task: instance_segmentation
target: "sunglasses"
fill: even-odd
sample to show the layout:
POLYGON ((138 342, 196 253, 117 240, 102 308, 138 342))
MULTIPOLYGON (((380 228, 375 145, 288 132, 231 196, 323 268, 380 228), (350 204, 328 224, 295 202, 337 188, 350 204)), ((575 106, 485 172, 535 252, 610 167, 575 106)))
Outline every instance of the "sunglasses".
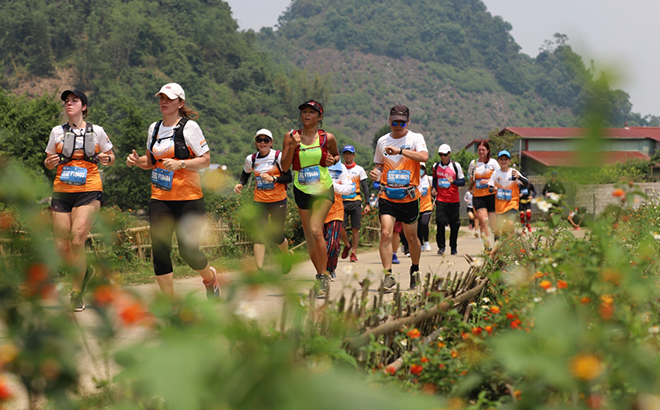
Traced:
POLYGON ((447 156, 450 154, 448 153, 441 153, 438 155, 443 156, 447 156))
POLYGON ((392 126, 396 127, 400 126, 401 127, 406 127, 407 123, 408 122, 400 121, 392 121, 391 124, 392 126))
POLYGON ((257 138, 254 140, 258 143, 266 143, 270 142, 270 139, 268 138, 257 138))

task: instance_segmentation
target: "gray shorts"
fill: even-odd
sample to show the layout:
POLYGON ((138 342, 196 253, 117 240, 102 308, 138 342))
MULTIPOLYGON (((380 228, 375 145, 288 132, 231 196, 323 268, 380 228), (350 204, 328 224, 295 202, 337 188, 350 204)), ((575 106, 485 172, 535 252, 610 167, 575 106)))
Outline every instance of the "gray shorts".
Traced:
POLYGON ((349 224, 348 222, 350 217, 351 222, 350 226, 354 229, 359 229, 361 226, 361 218, 362 212, 361 205, 361 201, 344 201, 344 216, 343 227, 348 230, 349 224))

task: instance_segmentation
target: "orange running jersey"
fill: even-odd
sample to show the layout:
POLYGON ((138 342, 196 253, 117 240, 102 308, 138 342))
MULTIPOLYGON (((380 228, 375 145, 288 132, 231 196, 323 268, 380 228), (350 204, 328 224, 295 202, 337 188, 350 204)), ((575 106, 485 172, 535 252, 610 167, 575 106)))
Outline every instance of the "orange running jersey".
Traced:
MULTIPOLYGON (((161 124, 156 137, 157 141, 151 150, 151 141, 156 123, 152 123, 148 130, 147 149, 156 158, 156 163, 152 169, 152 199, 167 201, 174 201, 195 200, 203 197, 199 172, 182 169, 172 172, 165 169, 161 160, 167 158, 175 158, 174 147, 173 127, 166 127, 161 124)), ((184 127, 184 139, 191 154, 190 158, 198 157, 209 151, 208 145, 198 124, 192 120, 188 120, 184 127)))
POLYGON ((254 172, 256 183, 253 198, 255 202, 268 203, 278 202, 287 198, 285 184, 268 182, 261 179, 262 174, 267 173, 274 177, 278 177, 282 175, 280 171, 281 167, 281 162, 282 152, 276 157, 276 150, 271 149, 267 156, 259 158, 257 154, 254 163, 254 169, 252 166, 252 158, 253 154, 247 156, 244 165, 244 172, 249 173, 254 172))
MULTIPOLYGON (((61 164, 57 166, 57 174, 54 183, 54 192, 72 193, 102 191, 103 187, 97 164, 86 161, 82 159, 84 157, 83 144, 85 128, 72 130, 76 135, 75 146, 71 161, 65 164, 61 164), (61 178, 64 171, 65 175, 79 175, 76 179, 61 178)), ((61 154, 63 149, 64 131, 62 125, 52 128, 47 147, 45 151, 48 154, 61 154)), ((104 153, 110 151, 113 146, 103 128, 99 125, 93 124, 93 128, 95 148, 96 153, 104 153)))
POLYGON ((335 200, 326 217, 324 223, 328 223, 334 220, 339 220, 343 221, 344 217, 344 207, 342 195, 349 195, 355 193, 355 185, 352 180, 345 165, 341 163, 336 164, 328 167, 328 171, 333 181, 333 185, 335 200))
POLYGON ((424 175, 421 179, 420 184, 418 188, 421 192, 420 205, 420 213, 433 210, 433 206, 432 195, 431 191, 432 179, 430 176, 424 175))
POLYGON ((491 158, 486 164, 477 160, 472 160, 468 168, 468 174, 474 181, 474 186, 473 197, 479 197, 491 195, 488 190, 488 183, 491 176, 495 171, 500 169, 499 163, 495 159, 491 158))
POLYGON ((492 174, 488 184, 496 188, 495 210, 496 214, 503 214, 510 210, 518 210, 519 206, 519 189, 518 180, 511 180, 512 176, 512 168, 509 168, 506 173, 499 169, 492 174))
POLYGON ((383 165, 383 171, 379 182, 382 187, 387 187, 379 193, 379 197, 394 203, 406 203, 414 201, 421 197, 421 193, 416 188, 414 191, 414 198, 409 195, 404 195, 400 198, 403 188, 409 186, 418 187, 420 183, 420 163, 412 160, 402 155, 387 155, 385 152, 385 146, 392 146, 418 152, 428 152, 423 135, 409 130, 406 135, 397 139, 391 137, 391 133, 382 136, 378 141, 374 157, 374 163, 383 165))

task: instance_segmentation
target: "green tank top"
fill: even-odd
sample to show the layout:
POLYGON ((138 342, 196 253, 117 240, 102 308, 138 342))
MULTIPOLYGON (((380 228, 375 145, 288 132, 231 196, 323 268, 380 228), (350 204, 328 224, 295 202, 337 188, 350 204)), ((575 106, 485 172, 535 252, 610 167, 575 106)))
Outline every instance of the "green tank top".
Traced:
POLYGON ((301 143, 298 155, 300 160, 301 171, 294 171, 294 186, 304 193, 311 195, 316 195, 326 191, 332 187, 332 179, 329 172, 326 167, 319 165, 322 155, 322 151, 319 142, 318 135, 312 145, 306 145, 301 143))

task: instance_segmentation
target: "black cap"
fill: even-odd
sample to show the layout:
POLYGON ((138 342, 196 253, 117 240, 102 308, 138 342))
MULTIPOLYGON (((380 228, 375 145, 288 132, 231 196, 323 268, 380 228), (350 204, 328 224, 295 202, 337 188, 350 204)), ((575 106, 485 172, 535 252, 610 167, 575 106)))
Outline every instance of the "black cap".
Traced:
POLYGON ((407 107, 403 105, 396 105, 390 109, 390 117, 389 119, 393 121, 404 121, 408 122, 410 114, 409 111, 408 107, 407 107))
POLYGON ((323 114, 323 109, 322 105, 318 102, 314 100, 308 100, 300 105, 298 108, 301 110, 306 106, 308 106, 314 109, 320 113, 321 114, 323 114))
POLYGON ((69 90, 65 90, 61 95, 61 100, 64 102, 68 94, 73 94, 78 97, 79 97, 83 105, 88 105, 88 101, 86 96, 82 91, 75 89, 71 89, 69 90))

